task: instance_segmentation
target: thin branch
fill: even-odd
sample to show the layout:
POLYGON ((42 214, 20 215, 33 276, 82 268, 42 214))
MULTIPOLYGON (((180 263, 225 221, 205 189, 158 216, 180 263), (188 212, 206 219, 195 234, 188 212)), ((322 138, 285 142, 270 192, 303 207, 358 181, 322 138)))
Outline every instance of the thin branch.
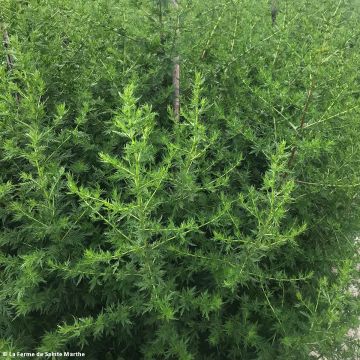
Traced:
POLYGON ((334 12, 332 16, 335 17, 343 1, 344 0, 340 0, 337 6, 337 7, 334 12))
POLYGON ((304 126, 304 129, 306 129, 310 127, 318 124, 321 123, 325 122, 334 118, 340 115, 341 115, 345 114, 355 109, 359 108, 359 105, 357 105, 347 110, 340 112, 325 119, 317 121, 318 122, 311 123, 304 126))
MULTIPOLYGON (((315 86, 315 81, 313 78, 309 89, 307 94, 307 98, 302 112, 300 123, 300 130, 303 130, 305 126, 305 120, 308 110, 309 105, 313 94, 314 84, 315 86)), ((294 160, 296 156, 297 150, 296 146, 294 146, 291 151, 291 154, 288 163, 288 168, 291 168, 293 164, 294 160)))
POLYGON ((360 185, 360 183, 352 184, 327 184, 323 183, 311 182, 299 180, 295 180, 295 182, 300 184, 314 186, 326 187, 339 188, 350 188, 359 187, 360 185))
POLYGON ((227 3, 223 8, 210 34, 207 40, 204 48, 202 52, 201 59, 202 61, 205 57, 206 53, 209 48, 211 41, 218 27, 221 20, 226 7, 227 7, 227 3))
POLYGON ((236 19, 234 29, 233 38, 231 44, 231 50, 230 52, 232 53, 234 48, 236 36, 236 34, 238 23, 238 17, 236 17, 236 19))
POLYGON ((305 117, 307 113, 310 101, 312 96, 315 83, 315 81, 316 80, 312 79, 311 85, 309 90, 308 91, 306 102, 304 106, 303 113, 302 111, 302 116, 301 120, 300 129, 303 129, 305 124, 305 117))

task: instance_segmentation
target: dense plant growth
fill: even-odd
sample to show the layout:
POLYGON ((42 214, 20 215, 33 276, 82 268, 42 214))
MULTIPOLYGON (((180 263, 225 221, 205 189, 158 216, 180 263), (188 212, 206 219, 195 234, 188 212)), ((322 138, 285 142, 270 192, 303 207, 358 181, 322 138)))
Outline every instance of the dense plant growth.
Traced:
POLYGON ((84 351, 87 359, 308 359, 312 350, 330 359, 355 359, 356 343, 345 334, 358 325, 357 300, 347 289, 358 276, 354 268, 359 260, 354 238, 359 229, 360 147, 360 120, 359 116, 360 6, 355 0, 277 1, 276 15, 267 0, 213 1, 180 0, 177 7, 164 0, 0 0, 0 18, 4 43, 0 51, 0 222, 0 321, 1 351, 84 351), (172 75, 175 56, 179 62, 181 74, 181 117, 174 115, 172 75))

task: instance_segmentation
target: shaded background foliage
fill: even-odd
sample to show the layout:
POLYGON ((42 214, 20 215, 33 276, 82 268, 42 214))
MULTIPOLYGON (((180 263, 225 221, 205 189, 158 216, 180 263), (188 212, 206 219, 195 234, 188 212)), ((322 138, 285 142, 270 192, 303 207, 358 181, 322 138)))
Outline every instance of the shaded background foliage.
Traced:
POLYGON ((83 349, 89 359, 306 359, 313 349, 330 359, 355 358, 357 345, 345 336, 350 327, 357 324, 356 300, 347 289, 358 275, 353 269, 359 258, 353 239, 359 228, 359 72, 359 4, 355 1, 278 1, 279 13, 273 27, 269 1, 181 1, 178 10, 165 1, 1 0, 1 24, 10 37, 10 47, 1 49, 0 155, 1 251, 0 331, 2 349, 58 351, 83 349), (181 117, 177 122, 171 110, 173 56, 180 53, 181 79, 181 117), (15 67, 8 69, 5 55, 12 54, 15 67))

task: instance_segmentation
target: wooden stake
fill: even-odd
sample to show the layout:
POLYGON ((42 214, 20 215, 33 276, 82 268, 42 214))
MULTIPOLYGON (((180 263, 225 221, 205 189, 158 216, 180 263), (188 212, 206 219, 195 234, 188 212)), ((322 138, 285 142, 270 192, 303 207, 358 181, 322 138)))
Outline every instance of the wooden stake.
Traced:
POLYGON ((9 71, 13 70, 14 64, 14 60, 13 56, 9 53, 10 43, 9 36, 7 31, 4 27, 3 32, 3 43, 6 50, 6 59, 7 67, 9 71))
MULTIPOLYGON (((5 27, 5 26, 2 25, 1 27, 3 31, 3 43, 6 53, 6 58, 7 68, 9 72, 13 71, 15 62, 14 63, 14 58, 12 54, 10 52, 10 41, 8 33, 5 27)), ((15 92, 14 96, 16 100, 17 103, 19 103, 20 99, 19 94, 15 92)))

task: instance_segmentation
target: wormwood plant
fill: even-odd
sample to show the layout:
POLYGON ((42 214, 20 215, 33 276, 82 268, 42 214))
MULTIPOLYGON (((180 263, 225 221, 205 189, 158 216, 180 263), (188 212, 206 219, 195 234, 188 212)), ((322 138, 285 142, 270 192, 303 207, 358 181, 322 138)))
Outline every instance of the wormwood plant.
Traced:
POLYGON ((0 0, 2 29, 9 34, 9 44, 1 49, 0 86, 0 221, 0 342, 2 351, 84 351, 87 359, 308 359, 311 352, 332 359, 355 359, 358 354, 355 341, 345 334, 358 325, 358 301, 348 289, 359 277, 354 268, 359 261, 355 239, 359 226, 359 76, 354 70, 359 60, 359 9, 355 1, 278 1, 279 11, 273 25, 269 1, 184 1, 176 9, 163 1, 148 1, 0 0), (179 119, 172 111, 172 69, 174 56, 180 55, 181 81, 181 111, 179 119), (13 65, 8 67, 7 56, 12 55, 13 65))

